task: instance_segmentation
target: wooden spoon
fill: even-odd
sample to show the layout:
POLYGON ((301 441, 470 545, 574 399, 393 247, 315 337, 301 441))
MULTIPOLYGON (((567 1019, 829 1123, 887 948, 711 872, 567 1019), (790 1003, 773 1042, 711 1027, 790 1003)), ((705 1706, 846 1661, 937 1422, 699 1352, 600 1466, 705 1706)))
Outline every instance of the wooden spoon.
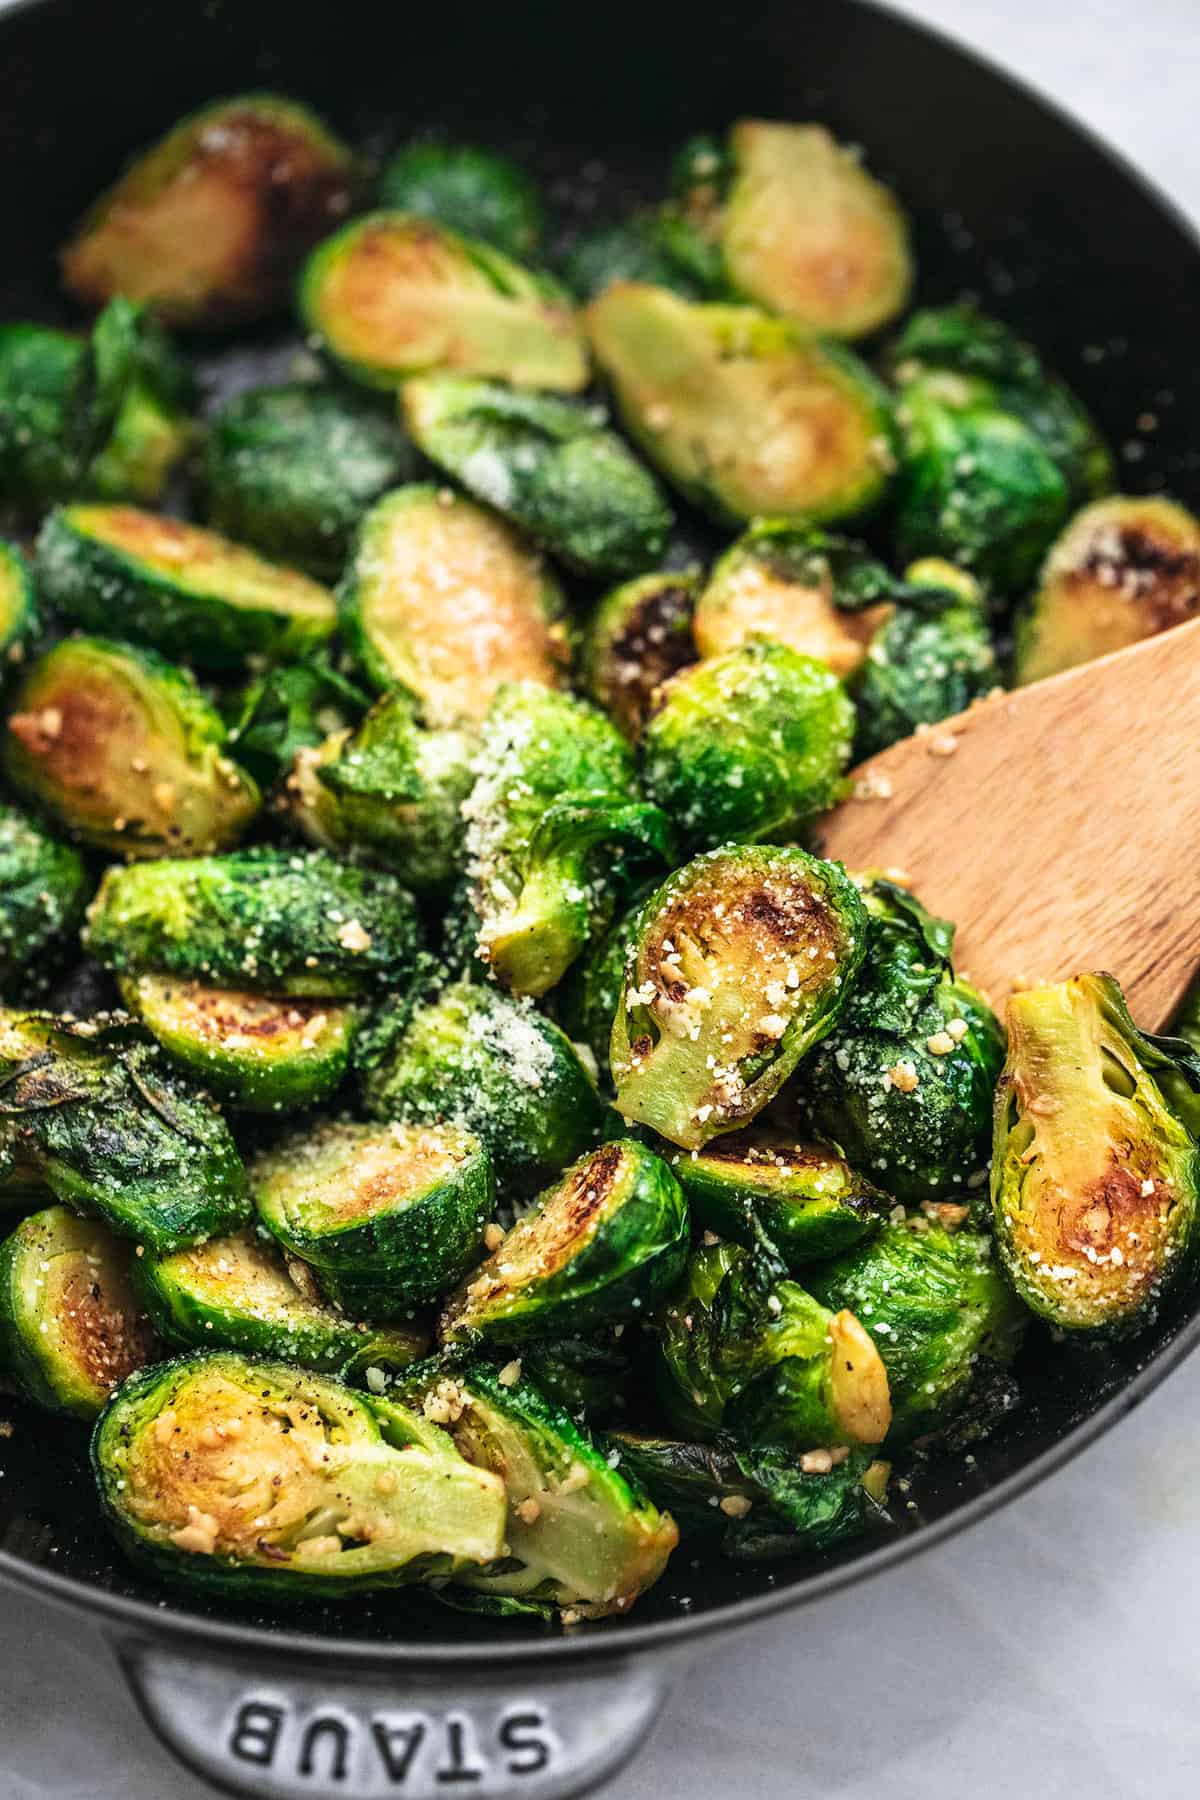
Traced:
POLYGON ((1200 619, 1088 664, 1011 693, 997 693, 943 724, 893 746, 854 770, 855 794, 817 827, 821 852, 853 870, 890 869, 933 911, 957 922, 955 965, 986 992, 1001 1013, 1012 988, 1102 969, 1119 979, 1137 1023, 1150 1032, 1167 1027, 1200 960, 1200 619))

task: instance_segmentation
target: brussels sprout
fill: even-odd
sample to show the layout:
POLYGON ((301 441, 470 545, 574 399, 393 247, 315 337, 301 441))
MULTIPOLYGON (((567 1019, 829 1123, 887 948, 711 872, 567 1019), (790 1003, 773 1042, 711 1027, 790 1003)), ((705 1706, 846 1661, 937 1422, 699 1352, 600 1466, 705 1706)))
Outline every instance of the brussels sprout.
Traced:
POLYGON ((1009 1052, 996 1095, 991 1191, 997 1242, 1006 1271, 1024 1303, 1063 1331, 1123 1336, 1150 1325, 1162 1301, 1194 1263, 1200 1172, 1200 1153, 1194 1135, 1195 1099, 1178 1099, 1179 1059, 1169 1041, 1148 1039, 1132 1024, 1117 982, 1102 973, 1012 995, 1008 1009, 1009 1052))
POLYGON ((407 377, 441 369, 462 374, 495 377, 523 387, 576 391, 588 385, 587 350, 567 294, 550 277, 534 272, 478 239, 467 238, 417 215, 381 210, 351 222, 319 246, 305 266, 299 289, 299 305, 306 328, 347 375, 374 388, 394 389, 407 377))
POLYGON ((500 683, 528 679, 554 687, 563 681, 568 654, 563 597, 555 579, 503 521, 469 501, 428 485, 398 489, 365 517, 340 594, 341 628, 375 687, 382 693, 400 683, 417 697, 431 726, 483 718, 500 683))
POLYGON ((986 1165, 993 1091, 1004 1056, 1004 1033, 980 994, 954 975, 950 959, 954 927, 929 915, 914 897, 885 879, 873 878, 862 885, 868 920, 865 962, 833 1030, 800 1072, 798 1106, 809 1127, 838 1146, 853 1166, 877 1175, 897 1201, 914 1203, 951 1197, 986 1165))
POLYGON ((465 824, 460 810, 473 785, 474 738, 462 730, 426 730, 414 719, 412 702, 401 689, 380 699, 355 731, 338 731, 317 749, 299 751, 282 797, 292 823, 312 842, 333 851, 357 853, 393 869, 417 890, 443 889, 460 871, 464 856, 465 824))
POLYGON ((606 224, 577 236, 562 260, 562 271, 568 287, 583 301, 591 301, 615 283, 634 282, 670 290, 687 300, 705 299, 708 287, 675 257, 673 222, 660 210, 648 210, 623 220, 606 224))
POLYGON ((194 980, 277 995, 344 998, 400 983, 410 973, 418 947, 419 929, 411 896, 390 874, 345 866, 318 852, 295 853, 262 847, 226 856, 161 861, 153 865, 108 869, 89 912, 85 947, 118 976, 154 971, 194 980))
POLYGON ((643 774, 647 789, 692 845, 702 849, 732 840, 748 841, 796 836, 841 797, 853 739, 856 713, 840 682, 826 665, 770 640, 756 640, 676 674, 661 688, 643 734, 643 774))
POLYGON ((91 383, 90 363, 85 345, 75 335, 31 323, 0 324, 0 501, 23 513, 69 495, 81 484, 90 444, 88 402, 91 383))
POLYGON ((351 1592, 450 1575, 493 1562, 503 1553, 506 1508, 504 1487, 499 1478, 464 1461, 448 1437, 418 1414, 382 1397, 350 1390, 333 1379, 283 1363, 261 1362, 226 1352, 187 1356, 147 1371, 124 1385, 98 1423, 92 1445, 93 1466, 105 1515, 125 1550, 160 1575, 218 1595, 260 1595, 274 1599, 338 1598, 351 1592))
POLYGON ((840 146, 823 127, 748 119, 737 122, 730 131, 727 149, 717 154, 705 143, 688 157, 678 179, 684 220, 701 241, 716 247, 725 280, 736 293, 807 328, 849 339, 869 334, 905 308, 914 272, 907 223, 891 192, 867 173, 856 150, 840 146))
POLYGON ((640 739, 658 687, 698 658, 692 632, 693 612, 703 580, 698 570, 645 574, 614 589, 599 602, 586 631, 581 668, 585 689, 628 739, 636 743, 640 739))
POLYGON ((79 853, 49 836, 38 824, 14 808, 0 804, 0 994, 12 996, 19 986, 25 994, 44 989, 81 921, 91 884, 79 853))
POLYGON ((808 1263, 841 1253, 875 1231, 893 1209, 893 1200, 858 1174, 832 1148, 815 1142, 802 1143, 776 1136, 737 1133, 673 1162, 696 1223, 727 1239, 754 1248, 763 1230, 789 1269, 806 1273, 808 1263))
POLYGON ((617 1420, 623 1415, 634 1386, 633 1332, 621 1321, 585 1336, 563 1336, 521 1343, 522 1371, 553 1404, 594 1425, 617 1420))
POLYGON ((251 1112, 287 1112, 322 1100, 338 1086, 348 1067, 356 1017, 353 1008, 311 999, 278 999, 153 973, 124 977, 120 984, 123 1000, 163 1047, 172 1062, 198 1079, 222 1103, 251 1112))
POLYGON ((267 94, 249 94, 220 101, 182 120, 165 137, 140 154, 92 208, 60 256, 65 286, 83 304, 97 306, 117 294, 152 303, 157 314, 169 323, 200 330, 226 329, 267 315, 285 306, 294 270, 308 249, 344 215, 351 203, 355 173, 351 156, 310 111, 290 100, 267 94))
POLYGON ((516 1223, 483 1266, 447 1300, 440 1324, 444 1342, 518 1343, 526 1339, 572 1333, 647 1310, 678 1279, 688 1248, 688 1213, 680 1186, 665 1163, 645 1147, 629 1139, 602 1144, 567 1170, 516 1223))
POLYGON ((369 705, 369 697, 334 666, 326 656, 319 654, 301 663, 278 665, 253 680, 231 700, 229 742, 238 759, 264 788, 272 786, 287 773, 299 751, 321 745, 327 736, 358 721, 369 705))
POLYGON ((86 470, 85 491, 102 499, 132 499, 149 503, 160 497, 173 471, 190 449, 195 431, 187 410, 194 397, 192 381, 164 334, 144 308, 117 297, 104 307, 91 336, 93 428, 101 445, 86 470))
POLYGON ((572 1044, 560 1029, 526 1002, 513 1001, 492 988, 459 981, 411 1011, 400 1008, 393 1037, 359 1058, 364 1106, 371 1117, 429 1124, 445 1118, 479 1137, 491 1152, 502 1193, 531 1192, 577 1157, 596 1134, 601 1109, 596 1093, 572 1044))
POLYGON ((744 1249, 715 1246, 694 1252, 682 1284, 656 1318, 660 1397, 673 1426, 703 1440, 726 1430, 746 1444, 788 1446, 798 1450, 880 1443, 892 1421, 887 1373, 876 1347, 860 1321, 849 1310, 829 1311, 794 1281, 778 1278, 773 1261, 744 1249))
POLYGON ((851 1309, 872 1335, 888 1372, 893 1412, 888 1444, 902 1444, 938 1431, 964 1406, 981 1371, 990 1365, 1010 1363, 1019 1346, 1028 1316, 1002 1277, 990 1237, 970 1230, 948 1230, 920 1215, 903 1223, 887 1224, 879 1234, 834 1261, 807 1273, 810 1289, 826 1307, 851 1309))
POLYGON ((665 815, 638 797, 630 751, 609 721, 584 702, 525 683, 501 689, 486 720, 476 763, 476 782, 464 806, 472 903, 478 918, 478 953, 505 987, 519 994, 539 996, 552 988, 609 919, 615 888, 630 862, 657 864, 668 861, 672 835, 665 815))
POLYGON ((387 411, 361 395, 328 386, 298 383, 246 391, 231 398, 210 422, 206 439, 205 470, 211 520, 220 530, 278 560, 298 566, 319 579, 336 579, 341 573, 358 521, 386 491, 413 477, 415 458, 398 424, 387 411))
POLYGON ((542 207, 536 184, 522 168, 507 157, 469 145, 415 142, 396 153, 384 167, 379 184, 379 199, 385 208, 432 220, 467 238, 478 239, 517 260, 536 254, 543 229, 542 207))
POLYGON ((574 964, 555 995, 557 1017, 572 1039, 590 1050, 600 1077, 607 1079, 613 1024, 625 984, 628 965, 640 928, 641 909, 651 887, 642 887, 636 898, 574 964))
POLYGON ((485 1594, 514 1597, 566 1609, 570 1618, 596 1618, 625 1612, 660 1577, 678 1540, 677 1528, 562 1409, 550 1402, 513 1362, 498 1372, 476 1361, 447 1375, 437 1363, 403 1383, 402 1393, 427 1416, 442 1423, 467 1461, 498 1476, 504 1482, 508 1510, 504 1561, 495 1569, 459 1577, 471 1588, 485 1594))
POLYGON ((662 553, 675 520, 655 480, 604 422, 604 414, 591 405, 550 395, 518 392, 502 383, 436 375, 407 382, 403 395, 404 418, 419 449, 476 497, 514 522, 569 566, 588 575, 615 576, 650 568, 662 553))
POLYGON ((188 1348, 226 1348, 280 1359, 351 1381, 374 1368, 383 1373, 402 1370, 424 1354, 429 1334, 413 1323, 375 1329, 356 1321, 323 1300, 308 1266, 285 1255, 258 1231, 250 1229, 169 1254, 150 1253, 135 1261, 136 1287, 154 1323, 167 1341, 188 1348))
POLYGON ((188 673, 151 652, 100 637, 65 638, 33 665, 20 688, 7 724, 4 758, 8 779, 21 794, 40 805, 82 842, 133 858, 155 858, 175 852, 194 853, 224 848, 241 836, 260 808, 259 794, 252 780, 225 755, 225 726, 188 673))
POLYGON ((1017 615, 1014 657, 1014 683, 1024 685, 1125 647, 1182 622, 1200 612, 1200 522, 1183 507, 1165 499, 1118 496, 1095 503, 1076 515, 1049 551, 1036 591, 1017 615))
POLYGON ((804 335, 796 326, 747 306, 692 305, 662 289, 620 282, 589 305, 587 321, 596 360, 612 387, 628 430, 650 460, 691 499, 721 521, 747 521, 760 514, 813 523, 864 513, 881 496, 894 463, 889 400, 868 370, 850 352, 804 335))
POLYGON ((49 515, 38 540, 37 573, 40 590, 67 618, 92 630, 110 629, 208 669, 239 668, 249 654, 283 656, 303 652, 331 635, 337 618, 331 594, 295 571, 275 566, 216 534, 173 518, 124 506, 72 505, 49 515))
POLYGON ((644 904, 612 1035, 611 1056, 618 1111, 688 1150, 748 1122, 773 1098, 805 1052, 831 1031, 863 958, 868 921, 857 891, 839 865, 820 861, 797 847, 727 847, 697 858, 675 873, 644 904))
POLYGON ((96 1221, 85 1221, 58 1205, 26 1218, 0 1246, 0 1365, 13 1377, 20 1392, 44 1407, 86 1419, 96 1416, 123 1380, 157 1355, 155 1335, 130 1287, 130 1250, 96 1221))
POLYGON ((127 1024, 76 1024, 45 1014, 0 1011, 0 1177, 31 1189, 38 1184, 75 1210, 99 1216, 119 1235, 131 1236, 156 1249, 174 1249, 243 1224, 251 1212, 245 1174, 233 1138, 211 1100, 165 1067, 158 1049, 127 1024))
POLYGON ((259 1156, 251 1166, 250 1179, 261 1221, 286 1248, 313 1268, 324 1290, 351 1314, 378 1320, 410 1315, 412 1307, 445 1291, 476 1261, 484 1228, 494 1209, 494 1170, 486 1146, 470 1133, 450 1124, 375 1124, 327 1122, 315 1129, 305 1128, 259 1156))
POLYGON ((40 625, 31 568, 17 546, 0 539, 0 684, 4 679, 7 669, 23 662, 31 642, 37 635, 40 625))
POLYGON ((961 571, 952 571, 950 587, 936 559, 927 559, 906 571, 906 586, 896 588, 897 603, 874 635, 853 691, 857 715, 856 760, 865 759, 918 729, 956 715, 997 685, 996 657, 988 629, 982 593, 978 588, 963 592, 961 571))
POLYGON ((765 637, 824 663, 845 680, 862 665, 872 638, 888 617, 897 586, 895 578, 858 545, 812 528, 797 527, 777 519, 756 520, 716 563, 697 602, 692 626, 696 647, 703 658, 720 656, 756 637, 765 637))

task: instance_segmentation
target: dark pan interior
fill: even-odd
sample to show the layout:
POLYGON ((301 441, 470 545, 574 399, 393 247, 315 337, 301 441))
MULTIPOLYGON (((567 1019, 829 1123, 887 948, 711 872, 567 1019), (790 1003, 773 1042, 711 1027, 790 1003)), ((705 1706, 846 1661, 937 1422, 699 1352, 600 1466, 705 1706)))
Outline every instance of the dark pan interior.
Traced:
MULTIPOLYGON (((747 4, 716 33, 696 5, 611 3, 595 10, 547 4, 384 6, 365 0, 37 0, 0 19, 0 244, 0 317, 60 315, 52 254, 68 225, 129 150, 205 99, 262 85, 307 97, 349 136, 386 143, 434 123, 518 150, 540 170, 560 211, 577 219, 659 192, 670 150, 687 133, 745 113, 817 119, 868 147, 872 164, 895 184, 916 218, 923 300, 945 300, 968 289, 1030 336, 1085 397, 1121 454, 1122 484, 1134 492, 1163 488, 1200 505, 1200 361, 1195 356, 1194 297, 1200 289, 1200 247, 1171 211, 1091 139, 999 74, 901 19, 842 0, 747 4)), ((1119 1395, 1129 1404, 1200 1325, 1183 1306, 1133 1347, 1080 1356, 1035 1335, 1022 1364, 1024 1403, 995 1440, 918 1470, 894 1498, 895 1525, 838 1560, 863 1571, 893 1544, 1022 1476, 1032 1480, 1061 1440, 1119 1395)), ((13 1437, 0 1441, 0 1570, 14 1559, 120 1596, 164 1599, 117 1560, 96 1520, 77 1430, 15 1408, 13 1437)), ((401 1596, 263 1620, 247 1612, 223 1616, 348 1639, 458 1644, 522 1633, 457 1617, 424 1600, 401 1596)), ((829 1578, 830 1559, 757 1572, 694 1561, 683 1551, 629 1624, 599 1628, 637 1639, 642 1627, 829 1578)))

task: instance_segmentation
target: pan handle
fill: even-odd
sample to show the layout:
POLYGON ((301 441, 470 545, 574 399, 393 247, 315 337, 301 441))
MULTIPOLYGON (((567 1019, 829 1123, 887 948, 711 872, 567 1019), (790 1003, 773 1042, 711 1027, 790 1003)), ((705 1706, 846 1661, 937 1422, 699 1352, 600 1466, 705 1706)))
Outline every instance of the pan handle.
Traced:
POLYGON ((527 1796, 529 1800, 566 1800, 609 1780, 643 1742, 666 1699, 679 1667, 673 1659, 607 1657, 555 1668, 553 1664, 420 1666, 396 1668, 339 1664, 334 1648, 328 1662, 220 1658, 201 1648, 120 1634, 112 1645, 143 1715, 166 1748, 190 1769, 228 1793, 254 1800, 434 1800, 527 1796))

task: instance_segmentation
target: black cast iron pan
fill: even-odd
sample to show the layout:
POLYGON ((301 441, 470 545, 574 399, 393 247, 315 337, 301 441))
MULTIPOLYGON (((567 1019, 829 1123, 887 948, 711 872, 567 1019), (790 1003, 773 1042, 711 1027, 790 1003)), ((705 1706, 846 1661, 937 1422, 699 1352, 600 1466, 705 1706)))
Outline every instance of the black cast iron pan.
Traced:
MULTIPOLYGON (((1088 402, 1122 457, 1122 487, 1135 492, 1164 488, 1200 507, 1200 364, 1195 355, 1194 297, 1200 290, 1200 244, 1170 207, 1084 131, 1009 79, 917 26, 853 0, 757 0, 723 15, 675 0, 612 0, 594 9, 527 0, 485 6, 450 0, 429 7, 334 0, 27 0, 0 15, 0 317, 58 317, 53 254, 67 227, 130 150, 206 99, 267 85, 308 99, 350 137, 393 141, 434 123, 527 156, 568 213, 615 212, 660 190, 669 152, 687 134, 746 113, 826 122, 841 138, 861 141, 915 215, 923 300, 946 301, 969 289, 1035 341, 1088 402)), ((0 1449, 0 1578, 100 1616, 150 1721, 181 1758, 232 1792, 260 1795, 572 1794, 613 1774, 649 1728, 678 1665, 705 1632, 732 1628, 880 1572, 1011 1499, 1106 1429, 1157 1384, 1200 1338, 1200 1302, 1184 1302, 1132 1346, 1083 1357, 1036 1337, 1021 1369, 1026 1402, 992 1441, 917 1471, 892 1528, 823 1561, 779 1565, 768 1575, 680 1556, 632 1618, 565 1636, 460 1617, 410 1594, 270 1616, 205 1609, 136 1579, 98 1526, 75 1431, 22 1411, 0 1449)))

